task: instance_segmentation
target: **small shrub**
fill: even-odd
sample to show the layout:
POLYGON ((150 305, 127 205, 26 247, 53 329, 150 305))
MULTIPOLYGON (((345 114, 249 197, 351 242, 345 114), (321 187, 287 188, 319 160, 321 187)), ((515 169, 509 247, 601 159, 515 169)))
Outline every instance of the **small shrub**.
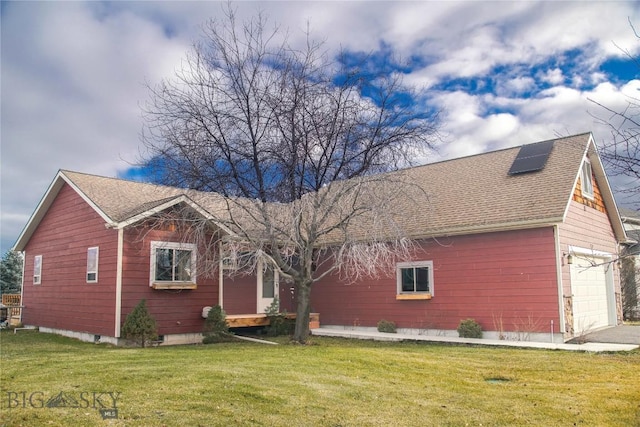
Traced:
POLYGON ((482 338, 482 329, 480 325, 473 319, 468 319, 464 320, 461 320, 458 326, 457 331, 460 337, 467 338, 482 338))
POLYGON ((286 318, 287 313, 286 311, 280 312, 279 307, 279 300, 276 296, 272 303, 265 309, 265 313, 269 319, 269 326, 265 327, 265 331, 268 336, 275 336, 288 335, 292 333, 295 326, 294 320, 286 318))
POLYGON ((232 335, 229 331, 226 321, 226 314, 222 308, 218 305, 211 308, 207 316, 203 330, 203 344, 209 344, 227 341, 231 339, 232 335))
POLYGON ((147 342, 155 340, 157 336, 156 322, 147 309, 146 304, 146 300, 143 298, 127 317, 121 329, 122 336, 127 339, 131 340, 143 347, 145 347, 147 342))
POLYGON ((397 331, 395 323, 392 321, 388 321, 383 319, 379 321, 377 325, 377 329, 379 332, 390 333, 396 333, 397 331))

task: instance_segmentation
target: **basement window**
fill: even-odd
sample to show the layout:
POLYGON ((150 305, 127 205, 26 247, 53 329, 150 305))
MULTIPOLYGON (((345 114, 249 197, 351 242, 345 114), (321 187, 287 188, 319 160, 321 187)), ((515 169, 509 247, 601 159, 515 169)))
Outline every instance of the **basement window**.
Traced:
POLYGON ((589 161, 585 159, 581 172, 581 184, 582 192, 583 196, 590 198, 594 197, 593 183, 592 178, 592 169, 591 165, 589 161))
POLYGON ((433 296, 433 261, 417 261, 397 264, 397 291, 396 300, 412 300, 431 299, 433 296))
POLYGON ((170 242, 159 242, 153 241, 151 244, 150 286, 155 289, 196 289, 196 251, 195 244, 170 242))

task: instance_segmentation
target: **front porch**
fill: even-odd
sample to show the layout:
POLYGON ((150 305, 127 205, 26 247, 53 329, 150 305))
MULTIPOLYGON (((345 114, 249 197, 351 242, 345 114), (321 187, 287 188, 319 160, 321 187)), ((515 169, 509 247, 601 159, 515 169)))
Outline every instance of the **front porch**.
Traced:
MULTIPOLYGON (((226 324, 231 328, 267 326, 270 324, 270 319, 265 313, 257 313, 255 314, 244 314, 226 315, 226 324)), ((310 313, 309 329, 315 329, 320 327, 319 313, 310 313)), ((296 319, 296 313, 286 313, 285 316, 288 319, 296 319)))

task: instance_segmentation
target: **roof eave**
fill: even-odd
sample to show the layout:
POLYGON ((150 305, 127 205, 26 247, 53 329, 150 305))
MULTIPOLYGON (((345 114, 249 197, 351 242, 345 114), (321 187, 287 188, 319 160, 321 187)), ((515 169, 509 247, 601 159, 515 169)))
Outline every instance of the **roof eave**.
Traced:
POLYGON ((616 240, 620 243, 628 241, 625 229, 608 179, 592 134, 591 133, 585 155, 589 153, 589 148, 593 147, 592 155, 589 158, 593 172, 596 177, 609 219, 615 234, 616 240))
POLYGON ((497 232, 537 228, 550 227, 557 225, 563 221, 563 217, 552 217, 533 220, 529 220, 483 225, 477 225, 462 227, 457 227, 446 229, 435 230, 429 233, 413 236, 412 239, 422 239, 440 237, 497 232))
POLYGON ((133 216, 117 223, 105 225, 119 229, 123 229, 179 204, 184 203, 194 210, 205 219, 209 221, 228 235, 233 235, 232 231, 227 227, 222 224, 212 215, 189 197, 183 194, 172 199, 153 208, 133 216))

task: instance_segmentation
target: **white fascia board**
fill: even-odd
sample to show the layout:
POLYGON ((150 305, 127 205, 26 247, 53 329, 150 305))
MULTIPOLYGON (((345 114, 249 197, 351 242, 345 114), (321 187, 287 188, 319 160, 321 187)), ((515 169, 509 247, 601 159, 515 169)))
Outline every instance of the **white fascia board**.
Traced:
POLYGON ((587 149, 592 146, 594 155, 589 158, 591 162, 593 174, 595 174, 599 189, 603 199, 608 216, 617 239, 620 244, 629 240, 623 225, 615 199, 607 176, 600 157, 597 146, 593 139, 593 135, 590 133, 589 143, 587 149))
POLYGON ((430 231, 429 233, 408 236, 413 239, 423 239, 452 236, 487 233, 508 231, 537 228, 551 227, 563 222, 563 218, 559 217, 545 218, 534 220, 529 220, 505 223, 501 223, 488 225, 450 228, 430 231))
POLYGON ((581 159, 580 164, 574 177, 573 186, 572 184, 571 190, 569 194, 568 199, 565 205, 565 208, 562 219, 562 224, 566 221, 573 198, 574 193, 575 193, 578 181, 581 175, 582 168, 590 146, 593 140, 590 132, 588 141, 584 148, 581 159))
POLYGON ((153 208, 132 217, 115 225, 116 228, 121 229, 125 228, 142 220, 165 210, 171 207, 182 203, 186 204, 200 214, 204 218, 210 221, 215 225, 226 233, 231 235, 232 234, 231 230, 215 221, 212 215, 186 195, 180 195, 175 198, 153 208))

